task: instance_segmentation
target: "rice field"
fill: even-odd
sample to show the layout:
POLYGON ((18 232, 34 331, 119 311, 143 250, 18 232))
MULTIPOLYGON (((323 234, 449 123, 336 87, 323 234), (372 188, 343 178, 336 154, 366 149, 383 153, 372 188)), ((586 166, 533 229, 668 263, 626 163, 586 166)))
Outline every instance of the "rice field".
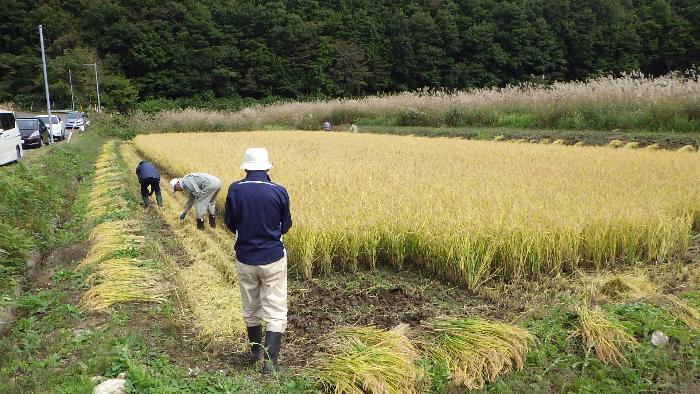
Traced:
MULTIPOLYGON (((196 171, 209 172, 221 178, 225 185, 244 176, 238 167, 245 147, 267 147, 274 167, 270 173, 273 180, 286 186, 290 193, 294 227, 285 239, 293 269, 308 277, 315 272, 372 268, 382 263, 396 267, 416 266, 474 289, 493 278, 509 280, 568 272, 583 268, 608 268, 627 263, 659 263, 687 250, 692 228, 700 219, 700 155, 663 151, 577 147, 370 135, 326 134, 315 132, 253 132, 144 135, 136 137, 134 146, 166 172, 177 176, 196 171)), ((220 193, 218 204, 221 208, 226 193, 220 193)))

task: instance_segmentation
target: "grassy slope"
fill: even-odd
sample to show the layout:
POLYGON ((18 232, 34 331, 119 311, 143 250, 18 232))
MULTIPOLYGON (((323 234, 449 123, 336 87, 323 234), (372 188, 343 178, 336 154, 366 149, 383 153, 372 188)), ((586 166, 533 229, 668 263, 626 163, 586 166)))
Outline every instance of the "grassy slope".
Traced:
POLYGON ((4 250, 0 267, 0 302, 11 302, 12 295, 8 293, 12 283, 19 279, 20 272, 32 251, 37 252, 39 256, 48 254, 53 249, 74 243, 84 238, 86 233, 72 217, 71 207, 76 197, 76 191, 84 187, 84 179, 92 170, 92 166, 102 141, 101 137, 93 134, 87 134, 75 139, 70 143, 63 143, 34 152, 17 164, 6 165, 0 169, 0 216, 0 250, 4 250))

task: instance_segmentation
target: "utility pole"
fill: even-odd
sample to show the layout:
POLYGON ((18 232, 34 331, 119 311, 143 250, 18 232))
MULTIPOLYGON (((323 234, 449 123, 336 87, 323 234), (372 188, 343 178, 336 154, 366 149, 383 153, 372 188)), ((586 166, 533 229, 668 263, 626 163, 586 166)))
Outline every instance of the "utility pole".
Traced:
POLYGON ((101 107, 99 91, 98 71, 97 70, 97 63, 92 63, 94 64, 85 64, 83 65, 89 66, 93 66, 95 70, 96 85, 97 101, 97 112, 101 112, 101 107))
POLYGON ((74 111, 75 111, 74 97, 73 89, 72 78, 71 70, 69 68, 69 79, 71 94, 71 104, 72 102, 71 110, 74 111))
POLYGON ((49 93, 48 81, 46 63, 44 45, 42 24, 37 27, 39 28, 40 42, 42 58, 44 83, 45 87, 46 103, 48 115, 48 120, 49 138, 50 144, 53 144, 52 118, 49 93))

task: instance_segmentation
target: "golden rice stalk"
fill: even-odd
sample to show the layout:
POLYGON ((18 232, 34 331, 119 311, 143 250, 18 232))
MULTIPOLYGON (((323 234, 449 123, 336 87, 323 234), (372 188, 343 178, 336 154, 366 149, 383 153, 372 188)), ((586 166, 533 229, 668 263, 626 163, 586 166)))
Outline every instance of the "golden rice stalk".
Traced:
POLYGON ((629 334, 623 326, 608 319, 604 311, 600 308, 590 309, 585 301, 584 303, 575 308, 579 318, 579 328, 578 332, 581 336, 583 344, 589 349, 594 349, 597 358, 603 362, 613 364, 619 366, 626 363, 627 361, 623 354, 623 350, 634 346, 638 343, 633 336, 629 334))
POLYGON ((640 146, 638 142, 628 142, 630 143, 625 144, 623 148, 626 149, 638 149, 640 146))
POLYGON ((654 150, 659 150, 661 148, 659 144, 658 143, 654 143, 645 147, 645 149, 654 150))
POLYGON ((451 381, 463 385, 469 389, 480 389, 488 382, 495 380, 501 374, 507 373, 513 369, 519 370, 523 368, 526 355, 536 338, 526 329, 513 325, 495 322, 491 322, 478 318, 457 319, 441 318, 426 326, 431 332, 433 341, 424 345, 438 363, 444 364, 449 369, 451 381))
POLYGON ((566 142, 562 139, 557 139, 551 144, 556 145, 566 145, 566 142))
POLYGON ((494 137, 493 141, 502 141, 506 139, 504 135, 498 135, 494 137))
POLYGON ((101 263, 99 270, 91 275, 86 281, 93 284, 82 297, 81 302, 86 308, 97 311, 105 309, 116 303, 141 301, 148 302, 165 302, 168 289, 163 283, 160 275, 153 269, 141 266, 142 262, 133 260, 116 259, 101 263))
POLYGON ((592 292, 603 294, 616 301, 626 302, 632 300, 640 300, 648 303, 665 310, 671 315, 685 324, 692 329, 700 329, 700 312, 688 305, 682 300, 676 296, 671 294, 662 294, 656 286, 650 282, 646 274, 619 274, 599 278, 594 281, 592 292))
POLYGON ((586 142, 581 141, 577 141, 577 142, 573 144, 573 146, 580 147, 587 145, 584 143, 586 142))
POLYGON ((625 301, 636 299, 641 299, 658 293, 658 290, 654 284, 649 281, 648 276, 643 272, 638 274, 619 274, 600 277, 594 280, 594 291, 599 292, 609 297, 614 300, 625 301))
POLYGON ((552 141, 548 138, 544 138, 538 142, 541 144, 550 144, 551 142, 552 141))
POLYGON ((611 141, 610 141, 607 146, 613 148, 619 148, 624 146, 625 144, 624 142, 620 140, 615 139, 611 141))
POLYGON ((332 332, 323 352, 311 367, 312 373, 316 380, 316 384, 326 392, 341 394, 349 393, 358 394, 370 393, 381 394, 415 393, 418 374, 414 362, 418 357, 417 349, 405 335, 407 326, 401 325, 391 330, 384 330, 374 327, 342 328, 332 332))
POLYGON ((700 312, 696 309, 690 306, 678 297, 671 294, 661 295, 663 294, 658 294, 647 299, 648 302, 658 307, 663 309, 676 319, 681 321, 690 328, 696 330, 700 330, 700 312))
POLYGON ((692 145, 685 145, 677 150, 679 151, 677 152, 695 152, 696 150, 694 146, 692 145))

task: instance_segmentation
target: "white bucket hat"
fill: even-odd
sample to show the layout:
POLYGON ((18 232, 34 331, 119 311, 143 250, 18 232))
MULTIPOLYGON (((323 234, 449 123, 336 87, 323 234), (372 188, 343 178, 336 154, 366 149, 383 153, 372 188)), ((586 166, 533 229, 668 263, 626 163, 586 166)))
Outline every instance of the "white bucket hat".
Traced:
POLYGON ((170 188, 172 192, 175 192, 175 187, 179 181, 181 179, 177 178, 173 178, 170 182, 170 188))
POLYGON ((267 150, 264 148, 248 148, 245 152, 244 159, 240 166, 240 169, 245 170, 253 171, 258 170, 268 170, 273 167, 269 160, 269 156, 267 150))

